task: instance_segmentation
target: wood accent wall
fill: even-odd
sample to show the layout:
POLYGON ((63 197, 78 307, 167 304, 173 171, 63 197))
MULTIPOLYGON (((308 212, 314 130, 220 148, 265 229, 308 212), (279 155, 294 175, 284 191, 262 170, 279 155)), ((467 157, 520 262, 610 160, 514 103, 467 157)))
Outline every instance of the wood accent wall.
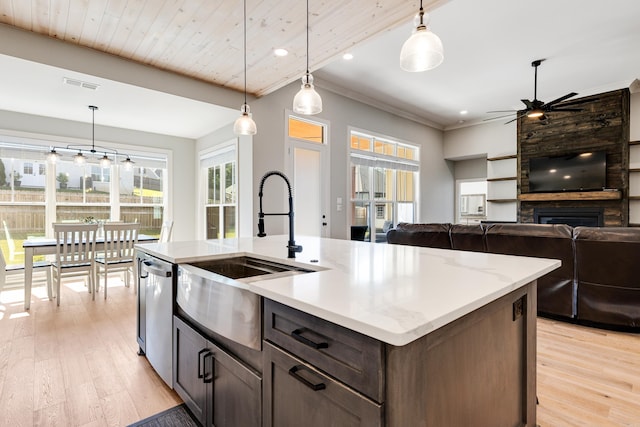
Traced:
POLYGON ((518 222, 529 223, 534 222, 533 210, 537 207, 551 208, 592 207, 604 207, 604 226, 628 226, 628 207, 629 183, 628 176, 629 154, 630 93, 628 89, 622 89, 583 98, 589 102, 577 105, 584 111, 569 113, 550 113, 547 124, 543 124, 538 120, 530 120, 526 116, 517 121, 518 169, 518 196, 520 200, 518 210, 518 222), (574 196, 564 201, 560 193, 555 193, 546 201, 527 201, 522 195, 529 193, 529 159, 537 157, 563 155, 590 150, 605 150, 607 163, 606 180, 607 189, 619 190, 621 197, 617 200, 595 200, 593 196, 577 200, 574 196))

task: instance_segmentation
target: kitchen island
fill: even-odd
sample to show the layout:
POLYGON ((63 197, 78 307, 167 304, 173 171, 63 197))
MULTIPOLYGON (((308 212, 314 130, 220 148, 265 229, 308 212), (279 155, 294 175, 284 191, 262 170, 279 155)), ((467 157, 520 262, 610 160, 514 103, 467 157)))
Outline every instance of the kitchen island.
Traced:
MULTIPOLYGON (((251 367, 261 383, 260 408, 260 420, 255 424, 267 426, 293 425, 300 416, 309 425, 457 426, 535 425, 535 353, 536 279, 560 266, 560 261, 480 253, 302 237, 297 240, 304 248, 295 260, 286 258, 286 236, 271 236, 263 239, 255 238, 145 244, 137 246, 144 253, 178 265, 242 255, 303 267, 316 272, 282 276, 271 279, 267 276, 233 284, 264 299, 262 367, 251 367)), ((191 327, 199 333, 198 327, 177 317, 177 322, 191 327)), ((229 351, 231 357, 243 358, 229 351)))

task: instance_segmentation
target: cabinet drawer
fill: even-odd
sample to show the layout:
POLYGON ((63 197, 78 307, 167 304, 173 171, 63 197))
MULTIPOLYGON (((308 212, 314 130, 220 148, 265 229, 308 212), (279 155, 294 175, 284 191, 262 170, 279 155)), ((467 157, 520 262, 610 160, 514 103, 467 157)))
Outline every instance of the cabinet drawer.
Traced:
POLYGON ((270 300, 265 299, 264 314, 265 339, 276 344, 369 397, 377 402, 384 402, 384 384, 383 363, 384 345, 377 340, 270 300))
POLYGON ((309 365, 266 342, 264 346, 265 375, 264 380, 264 408, 263 427, 293 426, 320 427, 332 426, 349 427, 374 427, 383 425, 383 407, 318 371, 309 365))

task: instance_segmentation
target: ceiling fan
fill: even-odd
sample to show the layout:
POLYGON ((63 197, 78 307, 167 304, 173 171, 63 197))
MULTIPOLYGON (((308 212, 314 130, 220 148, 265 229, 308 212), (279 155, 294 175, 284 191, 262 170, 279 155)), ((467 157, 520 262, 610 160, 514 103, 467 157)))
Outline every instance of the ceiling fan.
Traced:
POLYGON ((534 81, 534 97, 532 101, 525 99, 520 100, 527 106, 524 110, 506 110, 490 111, 487 113, 511 113, 506 115, 485 120, 492 120, 498 118, 506 117, 514 113, 519 113, 515 118, 505 123, 510 123, 522 117, 526 116, 532 119, 536 118, 540 120, 545 124, 548 118, 547 113, 556 112, 578 112, 583 110, 579 108, 570 108, 570 106, 586 102, 588 100, 578 100, 565 102, 561 105, 556 105, 562 102, 577 95, 577 93, 572 92, 546 103, 537 99, 537 75, 538 67, 545 59, 539 59, 534 61, 530 64, 535 68, 534 81))

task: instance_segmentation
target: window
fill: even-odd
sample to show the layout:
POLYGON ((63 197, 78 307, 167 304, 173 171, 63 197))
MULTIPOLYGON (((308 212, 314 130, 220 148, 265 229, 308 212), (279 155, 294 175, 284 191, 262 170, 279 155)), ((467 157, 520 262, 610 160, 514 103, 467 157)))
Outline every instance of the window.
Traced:
POLYGON ((23 173, 26 175, 33 175, 33 163, 29 162, 25 162, 23 166, 23 173))
POLYGON ((210 239, 237 237, 237 173, 236 146, 223 148, 201 159, 201 167, 206 178, 205 213, 205 238, 210 239))
MULTIPOLYGON (((45 156, 53 142, 5 136, 0 136, 0 217, 5 220, 17 245, 28 236, 44 236, 53 222, 69 220, 82 220, 89 217, 99 220, 111 219, 141 223, 141 231, 146 234, 159 235, 165 203, 163 190, 163 181, 167 166, 166 156, 162 154, 137 154, 127 150, 136 166, 131 172, 117 162, 113 162, 109 168, 101 168, 97 163, 97 159, 89 159, 88 163, 80 165, 73 162, 73 152, 65 149, 57 150, 62 156, 55 164, 47 162, 45 156), (162 177, 153 190, 134 186, 134 175, 147 176, 147 170, 153 171, 155 177, 162 177), (46 177, 50 174, 55 177, 49 189, 46 177), (110 185, 113 179, 118 179, 119 186, 110 185), (45 209, 46 201, 52 205, 54 209, 45 209)), ((148 185, 149 180, 140 180, 144 185, 148 185)), ((0 247, 5 243, 0 239, 0 247)))
POLYGON ((294 138, 316 143, 320 144, 324 144, 324 126, 321 124, 299 118, 298 117, 290 116, 288 126, 288 136, 294 138))
POLYGON ((365 226, 370 230, 365 236, 365 240, 381 242, 386 240, 386 231, 399 222, 415 222, 417 207, 417 187, 419 168, 417 146, 353 131, 350 136, 351 144, 350 160, 351 166, 351 226, 359 228, 365 226))

